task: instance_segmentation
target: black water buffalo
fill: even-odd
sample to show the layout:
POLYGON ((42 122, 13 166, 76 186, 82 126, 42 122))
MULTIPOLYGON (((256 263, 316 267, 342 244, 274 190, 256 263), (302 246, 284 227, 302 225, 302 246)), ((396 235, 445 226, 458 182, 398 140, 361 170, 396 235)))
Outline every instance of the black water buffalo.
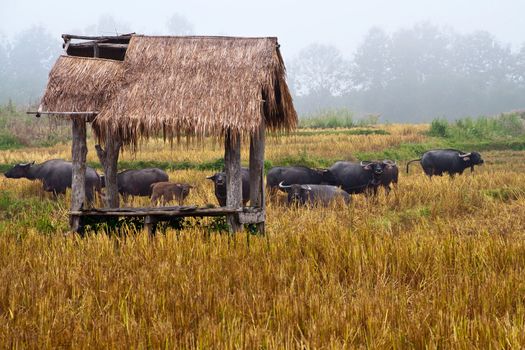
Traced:
MULTIPOLYGON (((161 169, 157 168, 146 168, 142 169, 136 169, 125 170, 117 174, 117 178, 118 192, 122 195, 124 202, 127 202, 129 196, 146 196, 150 197, 152 192, 151 189, 151 185, 158 182, 165 182, 169 181, 169 177, 167 173, 161 169)), ((102 175, 102 184, 105 185, 105 179, 102 175)))
MULTIPOLYGON (((61 159, 52 159, 36 165, 35 162, 16 165, 4 174, 6 178, 26 178, 32 180, 38 179, 42 181, 44 191, 51 192, 55 194, 64 194, 67 188, 71 188, 72 182, 72 163, 61 159)), ((100 178, 96 171, 92 168, 86 166, 86 179, 85 183, 86 189, 86 198, 88 202, 93 203, 94 194, 93 190, 100 190, 101 183, 100 178)))
MULTIPOLYGON (((227 189, 226 184, 227 184, 225 172, 220 172, 206 178, 214 182, 214 189, 215 195, 218 201, 220 206, 226 206, 227 194, 227 189)), ((245 167, 241 168, 242 178, 242 196, 244 205, 249 201, 250 197, 250 186, 249 182, 250 178, 249 169, 245 167)))
POLYGON ((273 193, 278 189, 284 190, 278 185, 282 182, 288 185, 293 184, 320 184, 337 185, 337 179, 328 169, 313 169, 303 166, 285 166, 281 167, 274 167, 269 170, 267 174, 267 186, 273 193))
POLYGON ((484 162, 481 156, 478 152, 472 152, 466 153, 458 150, 450 149, 440 149, 436 150, 432 150, 425 152, 421 158, 412 160, 407 163, 406 171, 409 172, 409 165, 413 162, 419 161, 424 171, 430 178, 434 175, 442 176, 444 172, 452 176, 463 173, 465 169, 470 167, 471 171, 474 171, 474 165, 482 165, 484 162))
POLYGON ((393 168, 394 164, 386 160, 384 161, 362 161, 358 163, 346 161, 339 161, 334 164, 329 169, 338 180, 337 184, 345 191, 349 193, 363 193, 371 191, 376 195, 378 187, 383 184, 393 182, 394 178, 394 169, 388 177, 384 176, 384 172, 386 168, 393 168), (391 179, 391 181, 386 180, 391 179))
POLYGON ((388 165, 384 168, 383 173, 380 177, 380 185, 384 187, 387 194, 390 192, 391 188, 390 189, 390 184, 394 184, 394 186, 396 186, 398 182, 399 174, 399 169, 396 162, 389 160, 382 161, 388 165))
POLYGON ((305 184, 300 184, 284 185, 282 181, 279 185, 280 189, 288 193, 288 204, 296 204, 313 206, 318 203, 324 206, 328 206, 332 202, 338 199, 342 199, 345 204, 349 204, 351 199, 349 194, 336 186, 327 185, 305 184))

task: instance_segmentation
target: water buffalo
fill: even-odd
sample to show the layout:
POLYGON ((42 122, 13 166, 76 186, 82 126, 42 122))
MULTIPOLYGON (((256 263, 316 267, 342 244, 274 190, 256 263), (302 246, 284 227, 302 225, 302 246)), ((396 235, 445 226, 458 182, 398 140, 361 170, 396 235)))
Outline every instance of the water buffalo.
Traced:
POLYGON ((186 183, 159 182, 151 185, 152 193, 151 197, 151 201, 152 205, 156 205, 160 199, 163 207, 169 202, 175 199, 178 201, 179 205, 182 205, 185 199, 189 195, 190 189, 194 187, 186 183))
MULTIPOLYGON (((71 188, 72 182, 72 163, 61 159, 52 159, 39 164, 34 162, 16 165, 4 174, 6 178, 26 178, 32 180, 38 179, 42 181, 44 191, 51 192, 55 194, 65 194, 67 188, 71 188)), ((89 204, 93 202, 94 194, 93 190, 100 190, 101 182, 100 178, 96 171, 90 167, 86 167, 86 179, 85 183, 86 189, 86 198, 89 204)))
POLYGON ((324 169, 313 169, 303 166, 284 166, 282 167, 274 167, 269 170, 267 174, 267 186, 273 193, 278 189, 285 190, 278 185, 282 182, 286 184, 320 184, 337 185, 337 178, 332 174, 330 170, 324 169))
POLYGON ((424 171, 430 178, 434 175, 442 176, 444 172, 447 173, 451 176, 458 174, 462 174, 466 168, 470 167, 471 171, 474 171, 474 165, 482 165, 484 162, 481 156, 478 152, 472 152, 466 153, 458 150, 450 149, 439 149, 437 150, 432 150, 425 152, 421 158, 412 160, 407 163, 406 171, 409 172, 409 165, 413 162, 419 161, 424 171))
MULTIPOLYGON (((151 196, 151 185, 158 182, 167 182, 169 178, 168 174, 160 168, 146 168, 145 169, 129 170, 125 170, 117 174, 117 179, 118 191, 123 197, 124 202, 127 202, 129 196, 151 196)), ((102 175, 102 183, 104 187, 105 179, 102 175)))
POLYGON ((288 204, 297 204, 313 206, 318 203, 324 206, 328 206, 332 202, 340 198, 347 204, 350 203, 350 195, 346 192, 336 186, 327 185, 305 184, 300 184, 284 185, 282 181, 278 186, 282 190, 288 193, 288 204))
POLYGON ((393 174, 396 171, 392 170, 391 181, 387 181, 390 176, 384 178, 384 172, 386 168, 393 168, 394 164, 386 160, 384 161, 362 161, 358 163, 346 161, 339 161, 334 164, 329 169, 338 180, 337 185, 341 186, 342 189, 349 193, 365 193, 373 190, 374 195, 377 194, 377 188, 385 183, 393 182, 394 177, 393 174))
POLYGON ((398 182, 399 173, 399 169, 396 162, 395 161, 387 160, 382 161, 388 165, 384 168, 383 173, 380 177, 380 185, 384 187, 387 194, 390 192, 391 188, 390 189, 390 184, 394 184, 394 186, 396 186, 398 182))
MULTIPOLYGON (((226 176, 225 172, 220 172, 206 178, 214 182, 214 189, 215 195, 218 201, 220 206, 226 206, 227 193, 226 182, 226 176)), ((250 188, 249 179, 250 177, 248 168, 243 167, 241 170, 242 174, 242 190, 243 206, 249 201, 250 195, 250 188)))

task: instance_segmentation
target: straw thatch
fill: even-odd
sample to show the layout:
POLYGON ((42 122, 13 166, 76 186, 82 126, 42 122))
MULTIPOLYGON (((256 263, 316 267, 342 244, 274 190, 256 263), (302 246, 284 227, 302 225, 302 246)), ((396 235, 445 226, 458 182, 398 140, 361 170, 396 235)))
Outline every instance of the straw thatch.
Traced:
POLYGON ((93 124, 96 133, 102 140, 118 135, 125 144, 137 145, 140 139, 161 134, 170 139, 182 135, 215 136, 222 137, 227 129, 235 135, 247 135, 256 132, 263 119, 270 130, 290 130, 296 126, 297 117, 285 79, 285 67, 279 51, 276 38, 183 37, 159 37, 133 36, 127 49, 121 87, 112 100, 103 108, 93 124))
POLYGON ((65 112, 86 112, 99 111, 107 102, 111 100, 114 93, 121 84, 123 68, 122 62, 110 60, 68 56, 60 56, 49 75, 49 80, 40 107, 42 111, 65 112))

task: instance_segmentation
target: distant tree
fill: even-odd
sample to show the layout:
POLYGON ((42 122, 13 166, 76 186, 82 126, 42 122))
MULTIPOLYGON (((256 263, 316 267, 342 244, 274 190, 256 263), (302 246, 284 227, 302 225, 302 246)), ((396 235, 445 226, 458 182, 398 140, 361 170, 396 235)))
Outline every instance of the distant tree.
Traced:
POLYGON ((289 73, 292 89, 296 95, 310 95, 317 94, 322 95, 328 93, 332 95, 341 95, 349 88, 349 62, 343 58, 341 53, 335 46, 316 44, 312 44, 299 52, 298 56, 290 63, 289 73))
POLYGON ((0 104, 4 103, 8 100, 9 96, 8 92, 9 88, 9 80, 8 78, 9 60, 8 58, 9 44, 5 37, 0 35, 0 104))
POLYGON ((169 35, 175 35, 179 36, 192 35, 194 34, 194 27, 192 23, 184 16, 175 12, 167 21, 166 25, 167 29, 169 35))
POLYGON ((45 87, 47 81, 48 73, 61 51, 61 43, 46 30, 42 27, 38 26, 34 26, 18 34, 14 40, 9 55, 9 62, 8 66, 10 83, 8 93, 9 97, 18 103, 28 104, 36 101, 41 95, 45 87))
POLYGON ((353 58, 351 76, 355 84, 354 88, 361 90, 378 90, 386 87, 391 79, 391 66, 392 62, 391 51, 391 39, 381 28, 373 27, 367 34, 363 42, 358 48, 353 58))

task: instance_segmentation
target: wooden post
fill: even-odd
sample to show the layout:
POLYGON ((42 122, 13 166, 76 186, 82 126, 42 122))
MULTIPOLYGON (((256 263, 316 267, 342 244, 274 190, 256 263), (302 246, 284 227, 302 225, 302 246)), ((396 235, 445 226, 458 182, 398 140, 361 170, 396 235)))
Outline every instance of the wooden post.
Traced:
MULTIPOLYGON (((262 216, 265 217, 265 201, 264 178, 264 162, 265 140, 265 130, 264 119, 257 133, 251 136, 250 143, 250 157, 249 161, 250 179, 250 206, 262 209, 262 216)), ((259 233, 264 234, 265 230, 265 224, 264 221, 256 224, 257 230, 259 233)))
MULTIPOLYGON (((86 122, 84 117, 75 116, 77 117, 72 117, 72 136, 73 140, 72 149, 72 181, 71 204, 71 211, 81 211, 85 202, 85 187, 86 165, 87 146, 86 143, 86 122)), ((75 215, 71 215, 70 220, 70 226, 72 231, 82 233, 83 228, 82 227, 81 216, 75 215)))
MULTIPOLYGON (((229 129, 225 136, 225 165, 227 194, 226 207, 237 209, 242 207, 242 183, 241 162, 240 135, 233 135, 229 129)), ((239 221, 239 218, 237 214, 229 214, 227 217, 227 221, 231 234, 242 230, 243 226, 239 221)))
POLYGON ((111 138, 106 141, 106 147, 105 151, 99 144, 95 146, 98 157, 104 169, 105 191, 106 195, 105 202, 105 206, 109 208, 119 208, 119 196, 117 179, 118 163, 119 154, 121 145, 120 141, 111 138))

